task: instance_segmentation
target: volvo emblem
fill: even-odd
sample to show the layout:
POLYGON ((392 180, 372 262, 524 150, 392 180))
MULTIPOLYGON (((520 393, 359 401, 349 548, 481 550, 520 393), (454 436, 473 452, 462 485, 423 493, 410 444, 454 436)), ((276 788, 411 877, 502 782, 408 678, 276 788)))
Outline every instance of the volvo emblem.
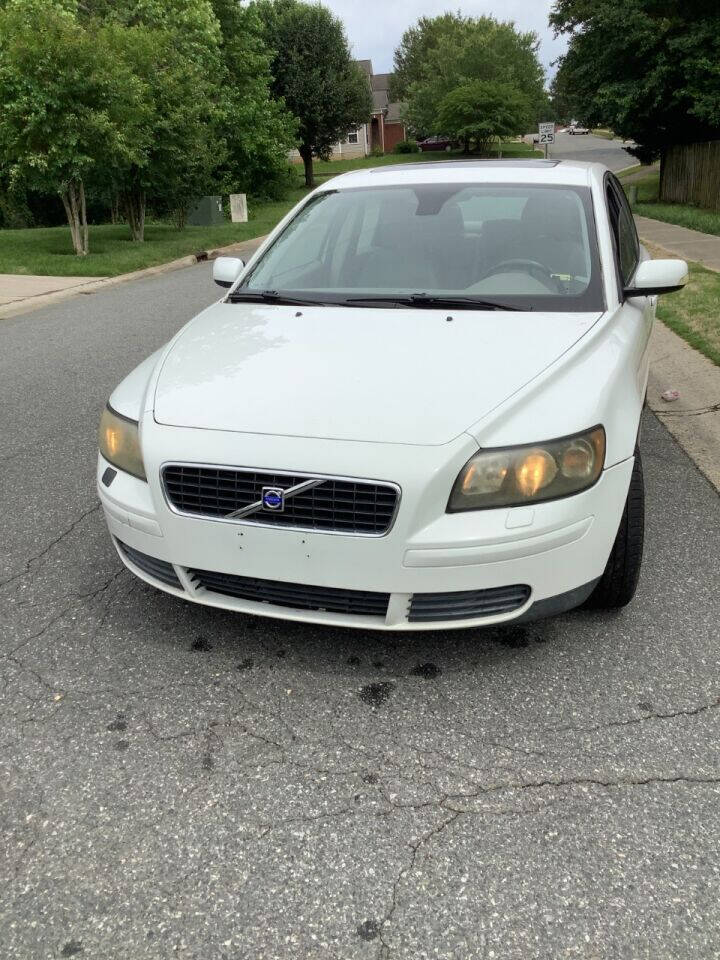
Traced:
POLYGON ((263 509, 274 512, 280 512, 284 511, 285 501, 285 492, 283 488, 277 487, 262 487, 262 505, 263 509))

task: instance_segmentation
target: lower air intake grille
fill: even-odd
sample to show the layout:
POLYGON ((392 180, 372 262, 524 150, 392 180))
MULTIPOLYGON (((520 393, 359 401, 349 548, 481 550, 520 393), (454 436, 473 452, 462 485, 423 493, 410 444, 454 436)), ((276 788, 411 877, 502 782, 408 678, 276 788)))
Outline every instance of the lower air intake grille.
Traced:
POLYGON ((187 571, 194 583, 212 592, 232 597, 298 609, 322 611, 337 613, 385 617, 390 595, 385 593, 349 590, 251 578, 202 570, 192 569, 187 571))
POLYGON ((151 577, 173 587, 182 589, 182 585, 175 572, 172 564, 145 554, 129 546, 118 540, 117 542, 122 552, 133 564, 151 577))
POLYGON ((469 619, 485 616, 492 616, 513 611, 524 605, 530 594, 530 587, 526 585, 511 586, 478 590, 441 593, 418 593, 413 596, 408 617, 409 622, 424 622, 469 619))

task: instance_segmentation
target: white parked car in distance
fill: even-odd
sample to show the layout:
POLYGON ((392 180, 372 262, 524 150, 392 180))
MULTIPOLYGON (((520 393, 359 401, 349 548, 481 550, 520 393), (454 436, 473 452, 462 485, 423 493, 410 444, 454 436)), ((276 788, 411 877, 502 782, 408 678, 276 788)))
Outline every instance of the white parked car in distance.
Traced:
POLYGON ((573 124, 567 129, 567 133, 571 135, 589 135, 590 131, 588 128, 580 124, 573 124))
POLYGON ((227 294, 182 328, 173 339, 134 370, 113 392, 101 421, 97 484, 112 540, 122 560, 135 575, 179 598, 236 611, 337 625, 402 631, 521 622, 578 606, 619 607, 631 600, 638 580, 643 546, 643 485, 638 434, 648 372, 648 347, 657 294, 681 288, 688 270, 681 260, 651 260, 640 244, 622 186, 599 164, 530 160, 426 163, 351 172, 321 185, 281 222, 247 265, 232 258, 217 259, 212 272, 227 294))

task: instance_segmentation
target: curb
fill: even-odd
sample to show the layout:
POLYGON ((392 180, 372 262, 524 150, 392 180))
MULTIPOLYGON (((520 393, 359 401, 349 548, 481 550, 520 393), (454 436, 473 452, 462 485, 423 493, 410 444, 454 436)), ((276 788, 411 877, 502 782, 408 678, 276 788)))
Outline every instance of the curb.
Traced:
POLYGON ((211 261, 227 253, 242 253, 245 247, 252 245, 256 249, 265 240, 267 235, 262 235, 222 247, 200 251, 175 260, 112 277, 99 278, 64 290, 54 291, 15 301, 0 307, 0 319, 7 319, 34 311, 43 307, 81 295, 87 295, 128 281, 141 279, 175 271, 203 262, 211 261))

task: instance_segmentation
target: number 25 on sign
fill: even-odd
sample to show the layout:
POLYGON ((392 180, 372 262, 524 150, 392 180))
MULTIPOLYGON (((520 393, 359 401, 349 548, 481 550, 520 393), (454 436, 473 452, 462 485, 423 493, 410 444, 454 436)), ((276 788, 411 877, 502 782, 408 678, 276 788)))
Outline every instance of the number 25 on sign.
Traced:
POLYGON ((547 122, 545 123, 539 123, 538 129, 539 135, 538 139, 539 143, 545 145, 545 155, 547 158, 547 151, 548 145, 554 143, 555 137, 555 126, 554 122, 547 122))

